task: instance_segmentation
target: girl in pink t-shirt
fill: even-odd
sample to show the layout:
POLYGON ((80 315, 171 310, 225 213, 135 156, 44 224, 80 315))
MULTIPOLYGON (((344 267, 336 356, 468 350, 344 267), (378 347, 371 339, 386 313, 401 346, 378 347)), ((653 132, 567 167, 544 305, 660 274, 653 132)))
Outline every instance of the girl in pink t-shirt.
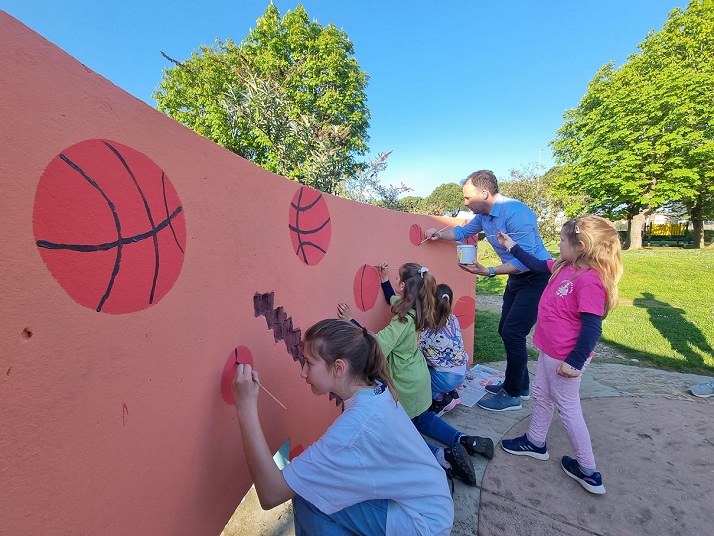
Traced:
POLYGON ((528 432, 521 437, 501 441, 502 448, 512 454, 529 456, 541 460, 548 460, 549 456, 546 446, 546 437, 555 407, 557 407, 576 457, 563 456, 561 463, 563 470, 591 493, 605 494, 601 473, 597 471, 589 433, 583 417, 579 395, 581 376, 591 360, 593 350, 602 332, 602 320, 617 304, 618 292, 617 285, 623 270, 620 254, 621 247, 618 233, 608 221, 598 216, 588 215, 565 222, 560 233, 560 260, 541 261, 527 253, 507 235, 499 232, 498 239, 514 256, 531 270, 552 272, 551 278, 540 299, 534 343, 539 350, 539 357, 533 390, 534 398, 532 417, 528 432))

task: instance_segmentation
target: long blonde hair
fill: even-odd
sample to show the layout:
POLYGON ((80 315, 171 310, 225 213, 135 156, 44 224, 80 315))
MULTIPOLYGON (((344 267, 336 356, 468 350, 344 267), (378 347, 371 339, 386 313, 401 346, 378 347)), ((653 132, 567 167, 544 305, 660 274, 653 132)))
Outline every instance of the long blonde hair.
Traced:
POLYGON ((583 245, 583 250, 575 261, 571 262, 560 260, 555 263, 552 276, 555 277, 562 267, 569 264, 575 265, 580 261, 597 272, 605 288, 607 295, 607 300, 605 306, 605 316, 618 305, 618 284, 623 272, 623 266, 620 253, 621 247, 619 234, 609 221, 601 217, 593 215, 584 215, 566 222, 563 226, 561 232, 570 245, 577 250, 581 241, 583 245))

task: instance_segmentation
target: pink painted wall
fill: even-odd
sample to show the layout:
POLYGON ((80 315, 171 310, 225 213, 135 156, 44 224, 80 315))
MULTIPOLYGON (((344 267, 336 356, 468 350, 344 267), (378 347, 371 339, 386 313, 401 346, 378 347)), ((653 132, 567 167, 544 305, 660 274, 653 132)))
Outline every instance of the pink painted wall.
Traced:
POLYGON ((289 440, 293 454, 310 445, 340 412, 333 401, 313 397, 288 349, 313 322, 334 315, 338 300, 350 303, 357 319, 375 331, 386 325, 390 313, 364 264, 418 262, 427 265, 439 281, 448 282, 460 299, 467 348, 473 346, 474 279, 457 268, 454 243, 417 245, 421 228, 446 225, 450 220, 391 212, 325 195, 313 206, 320 194, 259 168, 199 136, 113 85, 8 15, 0 11, 0 230, 0 297, 0 517, 3 534, 89 534, 218 535, 251 483, 245 464, 235 412, 222 389, 222 378, 230 375, 234 352, 256 363, 263 384, 287 406, 287 412, 262 393, 259 412, 272 449, 289 440), (255 317, 254 294, 270 292, 292 322, 295 333, 278 342, 263 316, 255 317), (306 245, 304 257, 296 255, 294 202, 301 206, 298 228, 322 230, 301 236, 325 249, 325 255, 306 245))

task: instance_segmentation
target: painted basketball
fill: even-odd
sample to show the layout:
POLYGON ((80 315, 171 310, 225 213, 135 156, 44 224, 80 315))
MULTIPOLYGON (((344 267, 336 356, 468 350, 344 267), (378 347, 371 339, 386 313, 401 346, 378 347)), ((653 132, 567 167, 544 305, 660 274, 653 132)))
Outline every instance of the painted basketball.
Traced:
POLYGON ((462 296, 455 302, 453 309, 453 313, 457 318, 462 329, 469 327, 474 323, 476 304, 474 298, 467 296, 462 296))
POLYGON ((375 267, 370 265, 365 264, 358 269, 355 275, 353 288, 354 294, 354 300, 357 307, 362 311, 366 312, 373 308, 375 304, 380 291, 380 280, 379 275, 375 267))
POLYGON ((302 186, 295 194, 290 205, 289 218, 289 228, 293 249, 300 260, 308 266, 313 266, 319 263, 327 253, 331 236, 331 225, 329 209, 322 193, 316 190, 302 186))
POLYGON ((409 235, 410 240, 413 245, 418 246, 420 245, 423 239, 423 232, 421 226, 417 224, 412 224, 410 228, 409 235))
POLYGON ((231 384, 236 374, 236 363, 254 365, 253 356, 249 349, 244 346, 237 346, 229 355, 224 365, 221 380, 221 394, 222 398, 226 404, 233 405, 234 400, 231 388, 231 384))
POLYGON ((94 139, 80 142, 64 150, 49 163, 40 178, 36 191, 33 213, 33 229, 37 247, 43 260, 54 277, 71 298, 81 305, 106 313, 127 313, 139 311, 158 303, 174 285, 181 271, 186 243, 186 225, 182 204, 171 182, 161 168, 145 155, 129 147, 112 141, 94 139))

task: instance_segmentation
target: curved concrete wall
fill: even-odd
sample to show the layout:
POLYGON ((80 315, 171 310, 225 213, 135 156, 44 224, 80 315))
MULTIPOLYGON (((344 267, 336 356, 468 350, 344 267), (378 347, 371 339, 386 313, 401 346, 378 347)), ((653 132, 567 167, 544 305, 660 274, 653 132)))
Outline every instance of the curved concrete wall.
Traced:
POLYGON ((0 256, 0 517, 4 534, 219 534, 250 484, 236 418, 226 386, 236 358, 255 363, 264 384, 288 409, 261 393, 260 412, 270 446, 275 450, 288 439, 293 456, 315 440, 340 412, 334 400, 314 397, 299 375, 300 332, 317 320, 334 316, 338 300, 350 303, 357 319, 375 331, 386 325, 390 313, 380 294, 372 266, 386 260, 392 267, 411 260, 428 266, 439 281, 451 283, 459 304, 467 347, 473 346, 474 280, 457 268, 454 243, 418 245, 422 230, 454 221, 392 212, 324 195, 259 168, 194 133, 116 87, 6 14, 0 11, 0 161, 2 252, 0 256))

